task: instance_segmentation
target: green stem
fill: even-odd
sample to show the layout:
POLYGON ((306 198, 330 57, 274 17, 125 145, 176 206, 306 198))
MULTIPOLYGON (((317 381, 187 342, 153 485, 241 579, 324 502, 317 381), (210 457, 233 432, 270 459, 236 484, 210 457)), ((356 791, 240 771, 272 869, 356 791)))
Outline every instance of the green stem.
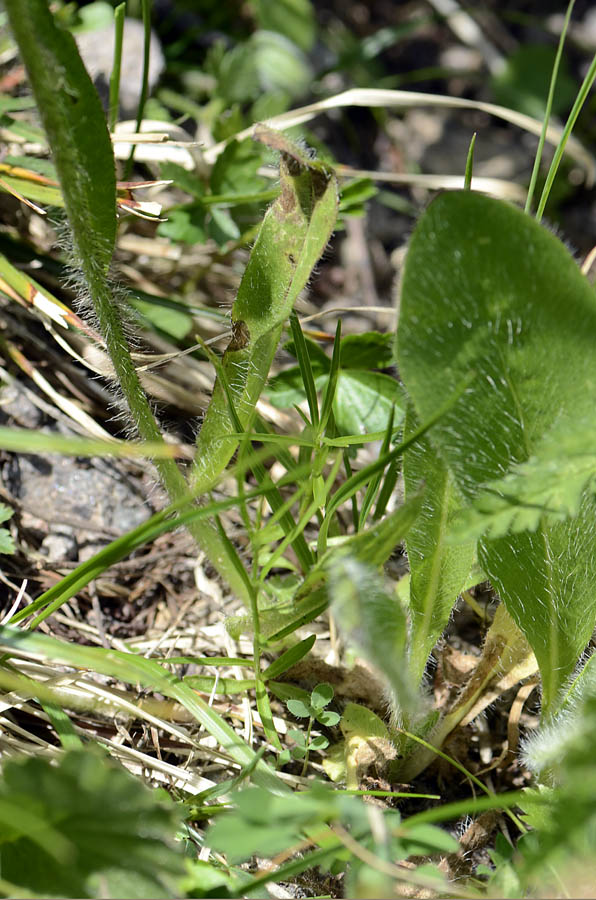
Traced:
MULTIPOLYGON (((151 29, 150 0, 141 0, 143 25, 144 27, 144 43, 143 64, 142 81, 135 130, 139 133, 143 117, 144 109, 148 93, 151 29)), ((133 142, 131 146, 130 154, 125 167, 125 176, 124 180, 129 180, 132 168, 136 146, 133 142)))
POLYGON ((112 71, 110 79, 109 92, 109 106, 108 125, 110 133, 113 133, 118 116, 119 108, 119 97, 121 66, 123 35, 126 6, 126 2, 122 2, 114 11, 114 53, 112 71))
POLYGON ((526 201, 525 210, 526 214, 530 212, 539 171, 550 118, 562 52, 571 15, 575 0, 570 0, 561 33, 552 72, 543 123, 538 145, 526 201))

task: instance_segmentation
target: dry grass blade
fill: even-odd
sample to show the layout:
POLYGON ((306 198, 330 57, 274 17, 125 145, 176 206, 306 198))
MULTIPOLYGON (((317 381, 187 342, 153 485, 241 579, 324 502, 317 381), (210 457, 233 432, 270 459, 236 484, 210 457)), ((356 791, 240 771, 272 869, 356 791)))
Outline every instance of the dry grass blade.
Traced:
MULTIPOLYGON (((398 90, 355 88, 266 120, 265 124, 272 129, 284 130, 309 121, 327 110, 351 106, 399 108, 428 107, 439 107, 451 109, 469 109, 483 112, 496 117, 538 136, 542 129, 542 121, 508 108, 495 104, 461 98, 455 98, 444 95, 398 90)), ((596 176, 596 165, 593 157, 578 140, 571 137, 567 145, 567 153, 584 168, 587 187, 591 186, 596 176)), ((225 140, 204 151, 204 159, 209 163, 213 163, 232 139, 241 140, 252 135, 253 125, 225 140)), ((552 145, 558 145, 563 129, 552 124, 547 131, 546 138, 552 145)))

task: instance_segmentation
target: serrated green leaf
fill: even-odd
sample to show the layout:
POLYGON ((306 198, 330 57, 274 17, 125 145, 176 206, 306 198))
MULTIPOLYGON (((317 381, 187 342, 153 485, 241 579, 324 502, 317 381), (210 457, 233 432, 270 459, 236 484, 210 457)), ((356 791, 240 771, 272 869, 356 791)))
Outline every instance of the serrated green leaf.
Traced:
POLYGON ((454 538, 458 540, 476 539, 484 535, 493 538, 501 537, 509 532, 534 531, 539 527, 542 517, 549 522, 561 521, 579 514, 585 490, 593 492, 596 478, 596 436, 593 421, 573 421, 562 420, 538 447, 536 453, 526 462, 518 464, 503 478, 486 485, 479 493, 472 506, 459 513, 454 524, 454 538))
MULTIPOLYGON (((421 219, 411 241, 402 282, 398 346, 400 372, 420 418, 425 421, 451 396, 466 375, 475 376, 469 388, 433 428, 431 437, 468 502, 474 500, 483 485, 502 476, 514 464, 524 462, 534 453, 557 420, 582 421, 592 417, 596 392, 596 358, 590 349, 596 330, 596 294, 562 243, 528 216, 506 203, 468 191, 438 196, 421 219)), ((593 551, 596 504, 586 496, 575 521, 549 525, 543 521, 535 534, 525 533, 481 543, 480 561, 537 656, 542 677, 544 708, 548 710, 591 636, 596 613, 596 570, 593 551)))

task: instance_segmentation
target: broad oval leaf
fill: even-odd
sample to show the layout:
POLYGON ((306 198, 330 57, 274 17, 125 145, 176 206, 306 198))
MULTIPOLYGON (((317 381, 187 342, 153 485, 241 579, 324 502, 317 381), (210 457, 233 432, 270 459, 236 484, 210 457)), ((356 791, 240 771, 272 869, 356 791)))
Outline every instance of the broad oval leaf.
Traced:
MULTIPOLYGON (((451 396, 466 375, 475 374, 472 384, 434 427, 430 436, 467 500, 473 500, 486 483, 504 476, 511 467, 536 453, 554 425, 565 417, 570 423, 592 416, 596 397, 596 295, 562 242, 528 216, 506 203, 468 192, 439 195, 420 220, 411 242, 402 282, 398 346, 399 368, 420 419, 426 420, 451 396)), ((542 519, 538 530, 482 542, 479 559, 536 654, 541 670, 545 709, 549 709, 559 688, 572 670, 591 635, 596 615, 596 568, 593 557, 595 503, 585 497, 576 520, 551 525, 542 519)))

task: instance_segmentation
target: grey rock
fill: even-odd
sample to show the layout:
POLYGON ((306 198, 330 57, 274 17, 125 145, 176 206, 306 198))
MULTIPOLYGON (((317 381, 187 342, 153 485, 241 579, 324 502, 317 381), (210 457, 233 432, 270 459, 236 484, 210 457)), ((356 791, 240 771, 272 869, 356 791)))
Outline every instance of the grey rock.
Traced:
MULTIPOLYGON (((121 117, 125 119, 136 117, 141 88, 143 65, 144 33, 143 25, 139 20, 126 18, 124 26, 119 98, 121 117)), ((75 37, 80 54, 100 96, 105 109, 107 110, 109 99, 109 84, 112 70, 114 50, 114 25, 82 33, 75 37)), ((153 89, 165 67, 165 61, 159 40, 152 31, 150 44, 149 91, 153 89)))

